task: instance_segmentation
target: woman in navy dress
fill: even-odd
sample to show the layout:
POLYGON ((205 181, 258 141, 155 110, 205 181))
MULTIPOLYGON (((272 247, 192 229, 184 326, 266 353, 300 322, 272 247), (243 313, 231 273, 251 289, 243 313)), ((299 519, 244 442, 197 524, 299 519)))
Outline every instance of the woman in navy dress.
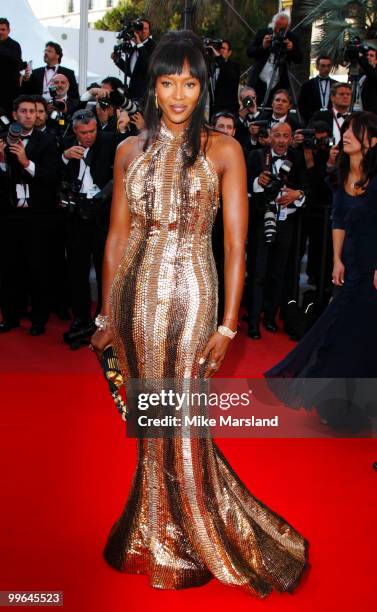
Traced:
MULTIPOLYGON (((370 112, 354 113, 343 128, 343 143, 337 162, 337 170, 334 176, 333 219, 333 245, 334 255, 333 282, 335 286, 334 298, 320 318, 305 336, 287 356, 264 375, 268 378, 286 378, 297 379, 288 384, 276 384, 271 381, 274 390, 286 404, 295 407, 303 406, 307 408, 318 407, 313 398, 318 387, 308 384, 307 378, 340 379, 377 378, 377 145, 377 116, 370 112)), ((344 412, 344 405, 339 401, 337 407, 328 403, 318 413, 332 425, 345 425, 354 423, 355 413, 348 407, 344 412)), ((367 412, 360 417, 363 424, 370 419, 367 412)))

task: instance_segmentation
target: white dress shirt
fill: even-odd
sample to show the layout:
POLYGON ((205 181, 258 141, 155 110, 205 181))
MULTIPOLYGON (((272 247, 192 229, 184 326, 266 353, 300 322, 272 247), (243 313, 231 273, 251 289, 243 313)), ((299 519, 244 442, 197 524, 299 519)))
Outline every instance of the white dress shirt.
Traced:
MULTIPOLYGON (((281 207, 279 215, 279 221, 285 221, 288 215, 294 213, 296 208, 300 207, 304 204, 305 200, 305 195, 304 197, 293 202, 295 208, 293 208, 281 207)), ((281 166, 285 160, 275 158, 280 157, 272 151, 272 166, 275 174, 278 174, 281 166)), ((258 179, 260 177, 255 177, 253 184, 253 193, 260 193, 264 192, 264 187, 259 184, 258 179)), ((283 188, 280 192, 278 197, 282 195, 283 188)))

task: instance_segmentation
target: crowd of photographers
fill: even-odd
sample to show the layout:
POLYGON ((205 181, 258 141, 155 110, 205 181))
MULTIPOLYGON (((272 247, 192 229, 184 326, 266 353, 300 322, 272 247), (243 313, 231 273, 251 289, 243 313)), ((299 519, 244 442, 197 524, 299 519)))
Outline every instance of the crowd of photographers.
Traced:
MULTIPOLYGON (((112 191, 112 167, 117 145, 130 135, 139 133, 144 127, 142 100, 146 91, 148 63, 155 45, 151 35, 151 23, 146 19, 126 22, 111 57, 122 74, 122 79, 111 76, 90 85, 81 98, 74 73, 62 65, 63 51, 59 44, 50 41, 45 45, 43 66, 35 69, 22 61, 20 45, 10 37, 10 26, 7 19, 0 19, 0 63, 3 85, 0 95, 0 279, 1 333, 13 330, 27 313, 31 321, 30 333, 34 336, 43 335, 51 311, 70 323, 64 338, 74 349, 86 342, 93 330, 93 320, 90 272, 93 263, 96 275, 98 313, 101 308, 101 272, 112 191)), ((356 105, 369 111, 377 108, 377 60, 375 50, 357 45, 352 61, 359 63, 362 70, 353 84, 337 82, 329 76, 332 66, 331 58, 323 56, 317 59, 318 76, 303 84, 297 101, 291 99, 290 64, 301 62, 300 42, 289 28, 289 16, 278 12, 269 28, 259 31, 247 51, 254 61, 247 86, 240 87, 240 67, 231 57, 232 49, 230 40, 204 39, 209 71, 209 114, 213 126, 238 140, 243 148, 247 165, 250 212, 247 283, 245 297, 249 336, 254 339, 261 338, 260 319, 268 332, 276 332, 278 311, 291 338, 301 336, 297 324, 300 262, 307 249, 307 273, 318 304, 324 304, 330 295, 332 258, 330 225, 331 195, 326 179, 336 160, 343 122, 356 105)), ((221 206, 213 232, 213 246, 220 280, 223 276, 222 219, 221 206)), ((220 317, 224 296, 223 286, 220 281, 220 317)))

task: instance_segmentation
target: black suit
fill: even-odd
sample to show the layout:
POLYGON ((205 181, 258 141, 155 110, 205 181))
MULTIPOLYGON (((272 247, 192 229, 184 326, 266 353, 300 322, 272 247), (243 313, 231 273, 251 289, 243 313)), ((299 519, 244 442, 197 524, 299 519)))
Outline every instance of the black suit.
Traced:
POLYGON ((139 100, 145 97, 147 90, 147 76, 150 57, 156 45, 152 38, 148 38, 141 47, 133 47, 131 53, 128 55, 126 60, 121 58, 114 63, 125 73, 125 83, 127 86, 127 77, 130 76, 130 81, 128 87, 128 94, 130 98, 139 100), (133 70, 131 74, 130 66, 132 55, 137 52, 138 56, 133 70))
POLYGON ((1 77, 0 100, 0 107, 4 109, 8 115, 12 110, 13 101, 18 95, 20 90, 20 86, 19 82, 21 65, 21 48, 18 42, 9 37, 4 41, 0 41, 0 71, 1 77))
MULTIPOLYGON (((26 94, 37 95, 42 95, 43 93, 45 66, 43 66, 32 71, 30 79, 22 84, 22 92, 26 94)), ((74 99, 80 99, 77 82, 74 71, 58 64, 57 72, 66 76, 70 84, 69 91, 69 95, 74 99)))
MULTIPOLYGON (((254 88, 257 94, 258 99, 260 103, 262 102, 267 88, 266 83, 259 78, 260 73, 264 67, 271 53, 271 45, 266 49, 263 48, 263 39, 266 34, 272 34, 272 28, 266 28, 258 31, 254 40, 249 46, 247 50, 248 57, 255 59, 250 75, 248 85, 254 88)), ((287 71, 291 62, 299 64, 302 60, 302 54, 300 50, 298 37, 292 32, 289 29, 285 37, 293 42, 293 46, 292 50, 288 50, 285 55, 286 61, 280 68, 280 73, 279 80, 276 86, 272 89, 271 94, 279 88, 289 89, 289 83, 287 71)), ((271 101, 272 95, 269 96, 271 101)))
MULTIPOLYGON (((323 107, 322 104, 320 88, 320 80, 318 76, 303 83, 300 92, 298 103, 299 109, 302 116, 306 123, 310 122, 311 117, 323 107)), ((326 87, 329 94, 332 86, 337 81, 329 77, 327 86, 324 82, 322 86, 324 92, 326 87)), ((331 102, 331 96, 329 95, 327 109, 331 109, 332 105, 331 102)))
POLYGON ((239 64, 229 59, 226 61, 221 55, 215 58, 214 66, 219 69, 217 78, 215 83, 214 96, 211 106, 211 114, 226 110, 237 114, 239 106, 238 101, 238 89, 240 74, 240 68, 239 64))
MULTIPOLYGON (((291 126, 292 133, 296 130, 302 127, 298 119, 294 113, 289 112, 284 122, 287 123, 291 126)), ((277 124, 277 121, 272 119, 272 111, 268 111, 266 110, 257 117, 257 120, 265 120, 269 121, 270 125, 269 126, 270 128, 276 124, 277 124)))
POLYGON ((34 177, 24 170, 15 157, 10 155, 7 172, 0 171, 0 182, 2 191, 5 195, 2 199, 3 206, 1 211, 2 247, 1 265, 2 269, 2 288, 1 305, 4 319, 10 322, 18 323, 25 305, 25 295, 29 293, 32 310, 31 315, 32 324, 44 325, 48 319, 49 309, 49 289, 48 264, 53 237, 52 233, 56 212, 56 193, 58 162, 57 144, 54 137, 34 129, 25 148, 27 158, 35 163, 35 172, 34 177), (29 190, 28 207, 18 208, 17 203, 16 184, 28 185, 29 190))
POLYGON ((377 113, 377 67, 374 69, 364 57, 360 57, 359 62, 363 69, 366 78, 363 82, 361 90, 361 95, 363 110, 372 112, 377 113))
MULTIPOLYGON (((249 191, 252 195, 249 227, 248 250, 247 258, 248 262, 248 280, 247 307, 250 326, 258 326, 261 312, 263 311, 266 319, 274 319, 282 299, 283 287, 289 256, 295 236, 298 211, 288 215, 286 221, 277 221, 277 234, 275 242, 271 245, 267 246, 265 242, 264 231, 264 220, 265 200, 264 193, 253 193, 253 187, 254 179, 259 176, 264 169, 272 169, 270 148, 250 152, 247 162, 249 191), (271 162, 266 166, 267 151, 271 162)), ((295 189, 299 189, 307 193, 307 182, 305 176, 305 166, 302 152, 289 149, 286 157, 293 163, 286 186, 295 189)))
MULTIPOLYGON (((98 296, 97 312, 101 309, 102 295, 101 291, 102 285, 102 270, 103 256, 109 220, 110 201, 106 201, 92 218, 84 220, 75 212, 67 215, 67 250, 69 274, 72 294, 71 299, 73 314, 75 318, 90 319, 91 303, 89 276, 92 256, 96 273, 98 296)), ((114 137, 111 133, 104 133, 99 131, 95 143, 88 153, 86 159, 94 184, 101 189, 107 185, 112 178, 113 165, 116 143, 114 137)), ((67 164, 61 163, 64 180, 71 180, 79 177, 80 160, 70 160, 67 164)), ((72 138, 65 141, 64 150, 78 143, 72 138)))

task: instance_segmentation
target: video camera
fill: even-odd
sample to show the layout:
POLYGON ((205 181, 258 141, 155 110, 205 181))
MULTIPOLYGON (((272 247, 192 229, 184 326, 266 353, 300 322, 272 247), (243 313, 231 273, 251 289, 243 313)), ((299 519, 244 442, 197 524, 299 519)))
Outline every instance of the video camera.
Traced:
POLYGON ((120 57, 121 53, 126 53, 130 51, 132 47, 131 42, 134 36, 135 32, 139 32, 143 31, 144 25, 142 19, 138 18, 134 20, 125 19, 123 23, 123 28, 118 33, 116 37, 120 42, 114 46, 113 50, 116 56, 120 57))
POLYGON ((264 230, 265 242, 267 245, 271 244, 275 241, 277 232, 277 221, 280 211, 280 205, 276 204, 276 199, 286 183, 293 164, 289 160, 284 160, 277 174, 272 174, 270 181, 267 186, 264 187, 265 209, 264 216, 264 230))
POLYGON ((360 55, 361 54, 365 55, 371 48, 366 44, 361 41, 360 37, 355 36, 347 43, 344 49, 343 60, 344 64, 349 63, 353 64, 359 61, 358 60, 360 55))
POLYGON ((213 48, 219 52, 222 47, 223 41, 224 40, 216 38, 204 37, 202 39, 203 43, 204 51, 205 56, 209 59, 212 59, 216 56, 214 56, 212 48, 213 48))
POLYGON ((335 145, 335 139, 332 137, 327 137, 319 139, 315 137, 316 131, 315 129, 300 129, 299 133, 304 136, 304 140, 302 143, 302 147, 309 149, 314 149, 320 146, 325 146, 329 148, 335 145))

